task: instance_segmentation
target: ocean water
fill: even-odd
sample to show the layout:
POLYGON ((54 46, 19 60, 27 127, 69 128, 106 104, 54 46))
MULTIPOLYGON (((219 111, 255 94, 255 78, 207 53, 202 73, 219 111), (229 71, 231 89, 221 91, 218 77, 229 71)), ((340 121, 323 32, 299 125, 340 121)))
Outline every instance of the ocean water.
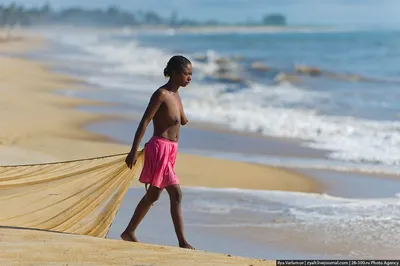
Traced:
POLYGON ((53 41, 59 52, 53 56, 69 65, 72 72, 89 83, 109 91, 109 100, 136 107, 137 115, 141 115, 151 93, 166 81, 161 72, 173 54, 184 54, 193 62, 194 70, 193 82, 181 94, 189 120, 213 123, 241 131, 258 133, 267 136, 297 139, 305 146, 326 151, 331 161, 372 165, 396 171, 400 165, 400 60, 400 31, 322 31, 247 33, 181 33, 170 30, 151 32, 122 29, 109 32, 96 30, 84 32, 67 31, 46 33, 53 41), (318 68, 322 73, 316 76, 296 73, 295 66, 308 66, 318 68))
POLYGON ((267 242, 268 231, 276 230, 283 233, 283 238, 290 240, 301 239, 304 246, 310 245, 314 255, 321 246, 325 246, 325 254, 320 251, 323 255, 338 255, 343 258, 354 257, 360 258, 365 257, 373 258, 383 253, 399 256, 396 252, 400 246, 400 238, 396 237, 399 233, 399 221, 396 214, 400 209, 398 194, 395 198, 365 199, 353 199, 306 193, 289 193, 277 191, 261 191, 233 189, 207 189, 195 188, 187 190, 186 195, 187 207, 186 214, 191 217, 196 217, 195 213, 202 213, 203 217, 199 223, 194 219, 188 222, 188 226, 207 227, 222 229, 231 229, 235 230, 246 229, 251 232, 253 230, 265 236, 260 239, 267 242))
MULTIPOLYGON (((129 118, 141 116, 151 94, 167 80, 161 75, 170 56, 178 53, 186 55, 193 63, 194 73, 192 84, 180 92, 189 121, 207 122, 244 132, 252 132, 271 137, 296 140, 303 146, 324 152, 326 156, 319 158, 295 158, 256 154, 241 154, 201 147, 192 147, 192 153, 279 166, 360 171, 400 174, 400 81, 399 77, 400 31, 368 31, 354 30, 273 32, 236 34, 230 33, 180 33, 172 30, 147 32, 126 29, 107 31, 94 29, 85 31, 68 30, 58 31, 41 29, 41 33, 48 37, 53 47, 36 56, 56 63, 60 68, 94 86, 87 97, 115 102, 120 105, 112 111, 129 118), (295 65, 304 65, 320 68, 321 75, 306 75, 295 72, 295 65)), ((398 182, 393 182, 380 190, 379 182, 365 183, 361 186, 341 178, 340 184, 363 190, 378 190, 378 193, 355 193, 361 197, 350 197, 352 188, 348 187, 340 193, 316 194, 230 189, 185 188, 185 222, 191 232, 208 232, 211 239, 222 232, 229 238, 245 239, 251 243, 262 243, 260 248, 241 249, 239 244, 209 246, 198 234, 197 245, 216 251, 256 257, 278 254, 289 258, 286 245, 279 252, 263 253, 263 248, 295 243, 291 258, 318 257, 359 258, 386 256, 394 258, 400 248, 399 236, 400 186, 398 182)), ((113 121, 102 128, 109 132, 114 130, 118 141, 131 142, 134 131, 128 138, 125 133, 130 126, 113 121)), ((126 221, 131 214, 124 209, 117 218, 110 236, 116 239, 121 228, 120 219, 126 221)), ((154 244, 161 239, 149 228, 145 233, 154 244)), ((174 235, 168 235, 165 243, 172 243, 174 235)), ((339 182, 332 174, 329 183, 339 182)), ((160 202, 165 210, 169 204, 160 202)))
MULTIPOLYGON (((215 252, 267 259, 309 259, 314 258, 329 259, 399 259, 400 237, 400 221, 397 214, 400 210, 400 193, 390 197, 360 198, 346 198, 321 194, 235 189, 214 189, 197 187, 197 188, 183 188, 183 218, 188 241, 198 249, 215 252)), ((147 243, 171 245, 176 246, 177 242, 169 212, 169 201, 166 191, 138 227, 137 236, 139 240, 147 243)), ((144 193, 144 187, 131 188, 124 199, 107 237, 117 239, 128 223, 136 205, 144 193)))

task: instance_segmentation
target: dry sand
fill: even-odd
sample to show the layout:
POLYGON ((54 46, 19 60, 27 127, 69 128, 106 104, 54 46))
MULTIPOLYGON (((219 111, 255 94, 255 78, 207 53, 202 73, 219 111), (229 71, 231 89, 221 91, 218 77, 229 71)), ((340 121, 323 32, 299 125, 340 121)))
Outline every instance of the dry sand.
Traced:
MULTIPOLYGON (((106 155, 128 151, 131 147, 114 143, 99 135, 87 132, 81 129, 84 124, 98 120, 111 118, 72 109, 80 105, 102 104, 97 102, 73 98, 52 93, 60 89, 83 89, 71 78, 50 72, 45 64, 5 56, 0 58, 0 104, 1 108, 0 117, 2 124, 0 132, 0 165, 50 162, 106 155)), ((222 255, 182 250, 177 248, 127 243, 120 241, 28 230, 0 228, 1 253, 0 260, 1 265, 12 265, 12 261, 19 265, 33 263, 43 265, 83 265, 220 265, 263 265, 267 263, 248 259, 232 258, 222 255)), ((228 187, 259 189, 271 189, 308 192, 315 192, 319 190, 319 186, 309 178, 291 171, 252 164, 235 162, 185 154, 178 154, 177 171, 183 186, 228 187)), ((44 43, 37 39, 22 39, 0 43, 0 52, 21 52, 44 43)))
POLYGON ((220 266, 227 265, 275 265, 274 261, 267 261, 238 257, 231 257, 227 255, 200 251, 185 250, 175 247, 170 247, 154 245, 131 243, 117 240, 101 239, 86 236, 62 234, 56 233, 25 229, 5 228, 0 228, 0 235, 1 248, 0 261, 0 265, 94 265, 98 266, 103 265, 128 265, 132 266, 137 265, 147 266, 154 265, 172 265, 176 266, 185 265, 216 265, 220 266))
POLYGON ((13 30, 9 33, 7 29, 0 28, 0 53, 15 53, 26 52, 27 48, 32 49, 37 49, 45 46, 45 44, 41 38, 34 36, 32 36, 27 33, 23 33, 17 29, 13 30))

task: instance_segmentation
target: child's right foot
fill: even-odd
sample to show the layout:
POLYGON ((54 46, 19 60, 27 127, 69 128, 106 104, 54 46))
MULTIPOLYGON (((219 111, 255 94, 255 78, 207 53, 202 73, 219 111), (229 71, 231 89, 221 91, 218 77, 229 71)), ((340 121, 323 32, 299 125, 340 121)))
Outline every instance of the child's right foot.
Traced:
POLYGON ((191 246, 191 245, 187 243, 182 243, 184 244, 180 244, 178 245, 182 248, 191 249, 195 250, 195 248, 191 246))
POLYGON ((138 242, 138 241, 133 233, 131 234, 132 233, 123 232, 120 236, 123 240, 133 242, 138 242))

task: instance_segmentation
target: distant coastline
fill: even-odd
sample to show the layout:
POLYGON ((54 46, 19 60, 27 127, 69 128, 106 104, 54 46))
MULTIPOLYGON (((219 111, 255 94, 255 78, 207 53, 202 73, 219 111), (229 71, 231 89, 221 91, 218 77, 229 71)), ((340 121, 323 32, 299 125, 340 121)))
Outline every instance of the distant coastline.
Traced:
POLYGON ((151 10, 129 10, 113 5, 106 8, 88 9, 77 7, 71 7, 58 10, 53 9, 49 3, 39 7, 28 7, 14 3, 7 5, 0 4, 0 26, 32 26, 63 25, 84 26, 113 27, 136 26, 144 26, 148 25, 152 26, 163 25, 174 27, 191 26, 262 26, 266 25, 273 26, 284 26, 288 25, 286 17, 282 14, 276 13, 267 13, 257 19, 253 19, 250 21, 238 21, 234 23, 223 22, 216 19, 202 20, 196 20, 180 16, 176 10, 169 16, 163 16, 151 10))
POLYGON ((133 27, 133 29, 137 28, 142 29, 160 29, 173 31, 185 33, 256 33, 279 32, 305 31, 326 30, 334 29, 334 27, 324 26, 290 26, 286 25, 284 26, 262 25, 221 25, 209 26, 199 25, 197 26, 187 26, 173 27, 169 26, 149 27, 133 27))
MULTIPOLYGON (((156 25, 138 25, 114 27, 101 27, 94 25, 87 25, 89 26, 74 27, 74 30, 92 30, 102 32, 124 31, 128 32, 147 32, 165 34, 177 34, 181 33, 188 34, 227 34, 236 33, 240 34, 251 33, 269 33, 300 32, 319 32, 317 31, 325 32, 334 31, 336 28, 332 26, 281 26, 259 25, 229 25, 207 26, 203 25, 189 26, 191 25, 184 26, 156 25)), ((56 25, 44 26, 43 27, 48 29, 55 28, 64 29, 62 28, 68 29, 72 25, 56 25)), ((42 27, 42 24, 37 26, 42 27)))

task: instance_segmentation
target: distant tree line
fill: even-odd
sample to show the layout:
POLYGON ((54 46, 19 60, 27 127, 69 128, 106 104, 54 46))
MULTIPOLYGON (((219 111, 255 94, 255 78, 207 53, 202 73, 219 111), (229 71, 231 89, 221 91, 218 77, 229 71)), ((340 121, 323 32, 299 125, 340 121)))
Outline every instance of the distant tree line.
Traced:
MULTIPOLYGON (((111 6, 106 9, 94 9, 90 10, 81 8, 73 7, 57 11, 53 10, 49 4, 45 4, 40 7, 35 7, 27 8, 22 5, 12 4, 7 5, 0 5, 0 26, 8 26, 19 25, 24 26, 53 24, 66 24, 78 26, 82 25, 86 26, 91 25, 95 25, 108 27, 123 26, 156 25, 177 26, 208 26, 227 25, 216 20, 202 21, 203 22, 186 19, 180 19, 177 12, 173 12, 170 17, 165 18, 152 11, 141 11, 131 12, 121 9, 116 6, 111 6)), ((260 21, 250 23, 253 25, 277 25, 282 26, 286 25, 286 19, 283 15, 277 14, 271 14, 263 17, 260 21)), ((238 23, 234 25, 250 25, 247 23, 238 23)))

